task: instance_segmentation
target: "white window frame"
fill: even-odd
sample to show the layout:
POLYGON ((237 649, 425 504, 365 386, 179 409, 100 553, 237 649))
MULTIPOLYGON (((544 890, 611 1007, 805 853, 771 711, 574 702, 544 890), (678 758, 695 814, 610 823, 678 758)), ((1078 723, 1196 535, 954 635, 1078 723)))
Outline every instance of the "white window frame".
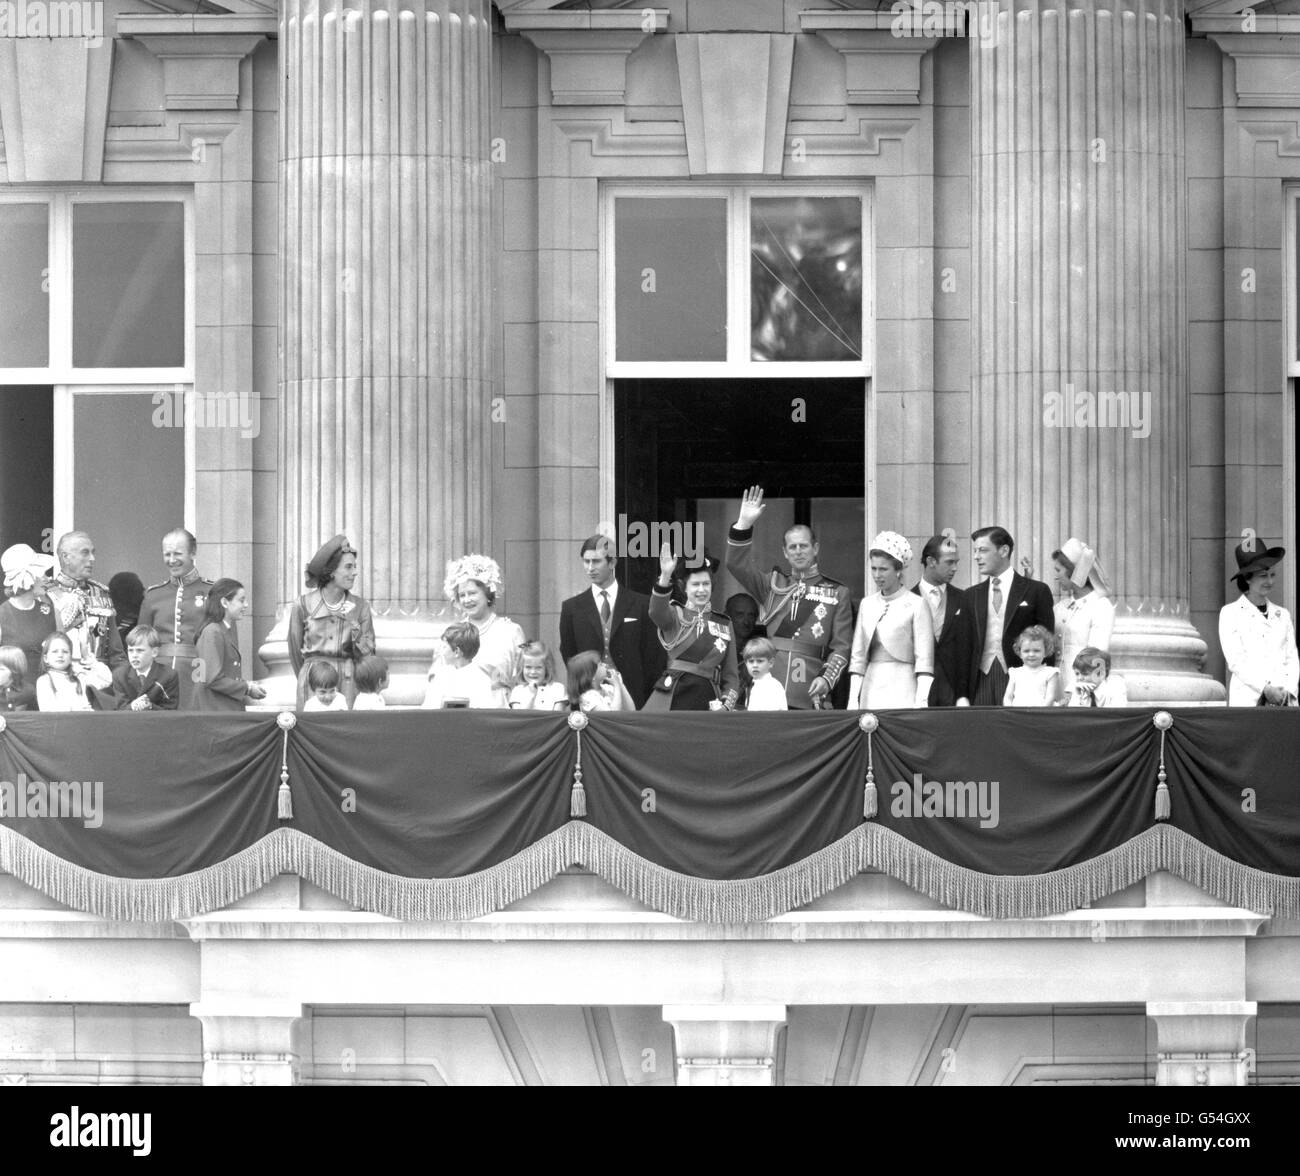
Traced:
MULTIPOLYGON (((1297 457, 1296 446, 1297 412, 1296 398, 1300 391, 1300 314, 1297 304, 1300 299, 1300 270, 1297 265, 1297 243, 1300 239, 1300 183, 1283 188, 1284 285, 1287 358, 1284 367, 1287 376, 1283 390, 1283 543, 1289 552, 1296 552, 1297 540, 1296 497, 1297 457)), ((1292 559, 1287 562, 1292 573, 1283 577, 1283 603, 1294 615, 1298 607, 1296 561, 1292 559)))
POLYGON ((1287 374, 1294 378, 1300 378, 1300 315, 1297 308, 1297 301, 1300 297, 1300 275, 1297 271, 1297 239, 1300 234, 1300 185, 1284 187, 1284 234, 1286 293, 1286 304, 1287 374))
POLYGON ((193 384, 194 374, 195 332, 195 289, 194 218, 192 189, 177 186, 103 186, 92 188, 13 188, 0 190, 0 204, 46 204, 49 210, 48 266, 49 286, 49 318, 48 365, 44 367, 0 368, 0 385, 73 385, 104 384, 125 385, 148 384, 160 385, 193 384), (184 363, 181 367, 137 368, 76 368, 73 364, 73 208, 79 204, 104 203, 161 203, 182 203, 184 232, 183 252, 185 303, 184 328, 184 363))
POLYGON ((783 378, 821 376, 870 378, 874 353, 874 222, 871 184, 800 182, 783 182, 701 185, 685 182, 601 184, 600 252, 602 257, 600 298, 604 368, 606 378, 783 378), (862 359, 846 361, 758 361, 751 359, 750 293, 751 289, 750 224, 750 198, 757 197, 781 198, 799 196, 860 198, 862 206, 862 249, 863 283, 861 313, 862 359), (624 198, 721 198, 727 201, 727 359, 722 361, 618 361, 616 355, 615 258, 615 201, 624 198))

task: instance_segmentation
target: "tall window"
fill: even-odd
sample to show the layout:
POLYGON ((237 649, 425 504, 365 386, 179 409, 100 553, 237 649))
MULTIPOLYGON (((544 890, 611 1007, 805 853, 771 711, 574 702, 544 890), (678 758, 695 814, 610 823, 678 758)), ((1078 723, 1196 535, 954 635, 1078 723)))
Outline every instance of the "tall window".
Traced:
POLYGON ((718 376, 869 375, 870 346, 867 325, 870 321, 866 192, 852 188, 784 186, 626 188, 613 186, 605 190, 605 249, 607 376, 718 376))
POLYGON ((184 190, 103 187, 80 190, 11 189, 0 192, 0 287, 6 295, 0 327, 0 545, 22 542, 49 547, 52 537, 75 526, 93 533, 100 556, 97 579, 130 569, 148 577, 157 570, 159 537, 192 514, 192 429, 185 406, 193 394, 193 237, 191 197, 184 190))

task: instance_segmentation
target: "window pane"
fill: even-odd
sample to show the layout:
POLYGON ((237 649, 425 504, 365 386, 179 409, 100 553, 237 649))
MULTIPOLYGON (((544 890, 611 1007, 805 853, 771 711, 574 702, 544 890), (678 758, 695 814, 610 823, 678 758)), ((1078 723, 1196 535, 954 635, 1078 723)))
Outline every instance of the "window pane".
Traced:
POLYGON ((74 206, 73 260, 74 332, 74 367, 180 367, 184 365, 185 294, 183 205, 178 202, 82 203, 74 206))
POLYGON ((618 198, 615 202, 615 270, 616 358, 621 361, 726 361, 726 200, 719 198, 618 198))
POLYGON ((160 555, 161 536, 178 525, 184 510, 184 410, 160 414, 154 396, 148 393, 95 393, 74 395, 74 525, 92 536, 97 551, 94 578, 106 584, 116 572, 134 571, 148 586, 165 578, 160 555), (156 427, 155 418, 175 423, 169 427, 156 427))
POLYGON ((30 387, 0 386, 0 544, 4 547, 23 542, 41 551, 45 532, 53 523, 53 390, 50 386, 30 387))
POLYGON ((0 367, 44 367, 48 365, 48 335, 49 309, 45 270, 48 265, 48 206, 44 204, 0 204, 0 287, 5 293, 4 313, 0 315, 0 367))
POLYGON ((754 360, 795 361, 850 361, 862 359, 862 248, 861 201, 855 197, 754 198, 751 202, 751 355, 754 360))

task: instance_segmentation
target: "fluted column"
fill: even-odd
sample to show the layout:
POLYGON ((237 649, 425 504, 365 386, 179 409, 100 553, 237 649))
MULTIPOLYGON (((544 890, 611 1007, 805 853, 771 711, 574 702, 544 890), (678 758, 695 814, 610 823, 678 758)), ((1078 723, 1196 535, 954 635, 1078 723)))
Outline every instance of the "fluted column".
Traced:
POLYGON ((280 596, 287 603, 302 591, 302 566, 323 539, 343 530, 360 546, 361 577, 356 587, 376 609, 380 652, 422 675, 440 611, 445 561, 470 549, 490 548, 491 274, 490 83, 491 35, 489 0, 283 0, 280 7, 281 157, 280 596))
POLYGON ((1189 621, 1188 422, 1184 144, 1184 31, 1181 0, 1003 0, 995 36, 970 38, 973 144, 972 491, 977 523, 1006 525, 1043 578, 1051 578, 1051 552, 1072 534, 1091 542, 1111 579, 1118 614, 1112 650, 1136 702, 1222 697, 1221 687, 1197 672, 1206 648, 1189 621))

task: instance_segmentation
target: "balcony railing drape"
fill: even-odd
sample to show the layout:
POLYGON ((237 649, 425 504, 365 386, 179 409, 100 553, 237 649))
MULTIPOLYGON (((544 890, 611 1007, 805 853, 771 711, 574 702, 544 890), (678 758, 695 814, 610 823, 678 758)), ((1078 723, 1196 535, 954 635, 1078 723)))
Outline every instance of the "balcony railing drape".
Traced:
POLYGON ((1174 712, 1163 741, 1169 820, 1155 819, 1162 739, 1149 711, 966 710, 882 712, 870 738, 848 713, 597 715, 579 732, 562 715, 507 712, 405 712, 299 716, 289 731, 269 715, 11 715, 0 735, 0 868, 67 906, 119 919, 161 920, 218 909, 283 872, 297 873, 357 907, 407 919, 465 919, 502 908, 571 865, 586 866, 654 910, 705 921, 751 922, 795 909, 865 870, 882 870, 949 907, 993 917, 1040 916, 1073 909, 1165 868, 1233 905, 1300 918, 1300 720, 1283 711, 1200 709, 1174 712), (878 812, 863 819, 869 741, 878 812), (580 746, 585 817, 571 818, 580 746), (283 778, 293 816, 277 815, 283 778))

